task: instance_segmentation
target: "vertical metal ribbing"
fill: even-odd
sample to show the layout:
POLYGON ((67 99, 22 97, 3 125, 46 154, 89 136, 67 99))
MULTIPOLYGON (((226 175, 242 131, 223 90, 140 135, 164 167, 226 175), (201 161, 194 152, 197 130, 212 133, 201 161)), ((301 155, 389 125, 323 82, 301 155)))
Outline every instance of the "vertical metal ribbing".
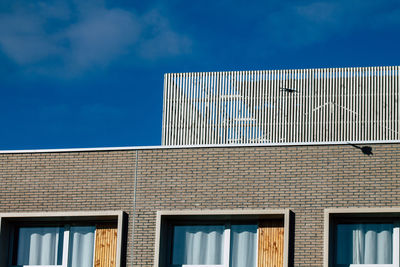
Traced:
POLYGON ((264 103, 264 124, 263 126, 265 137, 266 142, 272 142, 271 129, 271 123, 272 125, 271 116, 273 107, 272 106, 272 97, 271 99, 272 92, 271 90, 272 86, 271 71, 266 71, 265 74, 265 85, 264 89, 263 94, 265 100, 264 103))
POLYGON ((250 103, 251 111, 249 124, 251 128, 251 132, 250 143, 254 143, 255 137, 255 128, 256 120, 255 122, 256 114, 255 110, 256 104, 255 100, 256 92, 256 86, 258 81, 256 79, 257 73, 258 72, 254 71, 252 73, 252 89, 250 93, 251 93, 251 101, 250 103))
POLYGON ((384 86, 384 91, 383 89, 384 95, 383 111, 384 113, 384 120, 383 124, 384 128, 384 140, 389 140, 390 130, 390 122, 388 116, 388 112, 387 112, 389 104, 388 98, 389 92, 390 94, 390 89, 388 86, 388 82, 389 72, 387 67, 384 67, 384 80, 383 78, 384 86))
POLYGON ((230 140, 232 137, 232 121, 233 117, 232 115, 233 109, 232 100, 231 96, 234 77, 233 78, 234 73, 232 72, 228 72, 227 85, 227 94, 226 94, 228 105, 229 105, 227 115, 228 113, 227 128, 228 132, 227 137, 227 143, 228 143, 232 142, 230 140))
POLYGON ((165 140, 166 122, 166 98, 167 100, 166 93, 166 73, 164 76, 163 96, 163 100, 162 123, 162 129, 161 144, 164 145, 165 145, 165 140))
POLYGON ((269 128, 270 142, 274 143, 276 139, 275 139, 277 127, 276 126, 276 121, 275 116, 277 108, 276 95, 276 71, 271 69, 270 74, 270 86, 268 89, 267 93, 269 97, 270 101, 269 117, 270 123, 269 128))
MULTIPOLYGON (((288 137, 289 142, 294 142, 293 136, 294 136, 295 121, 294 120, 294 95, 296 94, 295 92, 293 93, 287 94, 288 98, 289 98, 287 102, 288 106, 288 132, 289 132, 288 137)), ((294 72, 293 70, 289 70, 287 79, 288 83, 290 89, 294 89, 294 72)))
POLYGON ((246 114, 246 119, 245 123, 247 130, 247 135, 245 141, 245 143, 251 143, 251 127, 252 109, 251 105, 252 99, 251 100, 252 92, 252 88, 254 84, 253 83, 252 79, 253 75, 253 71, 248 71, 247 74, 247 82, 250 86, 246 88, 247 95, 247 99, 246 104, 245 106, 247 111, 246 114))
POLYGON ((274 143, 278 143, 280 141, 281 129, 280 119, 282 116, 282 99, 280 96, 281 90, 280 92, 281 78, 281 70, 279 70, 275 72, 275 88, 274 92, 275 94, 276 108, 274 116, 276 130, 275 128, 275 136, 274 143))
POLYGON ((228 77, 228 73, 223 71, 221 81, 222 79, 222 88, 223 92, 221 97, 222 101, 222 106, 221 110, 223 110, 222 114, 222 122, 221 122, 223 129, 223 133, 221 141, 221 143, 225 143, 224 144, 228 143, 228 122, 229 102, 228 102, 226 97, 227 95, 227 88, 228 82, 227 84, 228 77))
POLYGON ((183 133, 182 138, 182 144, 188 144, 188 138, 187 140, 188 132, 188 107, 188 96, 189 98, 187 79, 187 75, 186 73, 182 75, 183 83, 182 91, 183 105, 183 112, 184 114, 182 115, 183 119, 182 124, 183 133))
POLYGON ((257 139, 258 143, 264 142, 263 141, 264 133, 263 129, 264 119, 264 111, 263 113, 264 108, 263 108, 265 101, 263 101, 264 84, 265 80, 265 72, 263 71, 259 71, 259 81, 258 100, 258 114, 259 120, 257 124, 257 132, 258 130, 257 139))
POLYGON ((214 77, 213 73, 210 73, 208 74, 209 78, 209 95, 208 108, 209 120, 208 131, 207 136, 208 134, 208 140, 207 144, 214 144, 214 141, 212 133, 213 128, 214 124, 213 118, 214 102, 214 89, 215 91, 214 84, 214 77))
POLYGON ((255 100, 256 80, 256 72, 254 71, 252 71, 251 78, 250 82, 251 82, 250 101, 249 114, 249 118, 250 136, 249 143, 254 143, 255 135, 255 131, 254 133, 255 127, 255 120, 254 122, 255 116, 255 100))
POLYGON ((359 91, 358 89, 359 94, 358 99, 359 109, 360 111, 358 116, 359 122, 360 134, 359 136, 360 140, 365 140, 364 126, 363 119, 365 111, 365 105, 363 105, 364 101, 364 84, 365 72, 365 68, 360 68, 360 76, 359 91))
POLYGON ((179 129, 178 136, 178 145, 182 145, 183 143, 184 125, 183 120, 184 122, 184 103, 183 105, 184 100, 183 96, 184 92, 183 89, 184 83, 183 78, 183 74, 179 74, 179 85, 177 89, 178 90, 179 100, 179 104, 178 125, 179 129))
POLYGON ((203 112, 202 108, 203 102, 204 97, 202 91, 203 93, 202 82, 203 82, 202 77, 202 73, 198 73, 197 76, 197 83, 196 81, 197 87, 197 92, 198 100, 196 105, 198 109, 199 116, 196 132, 197 130, 197 143, 198 145, 202 143, 202 130, 204 118, 203 112))
POLYGON ((354 76, 354 87, 352 91, 353 93, 353 98, 352 96, 353 102, 353 111, 355 112, 357 112, 352 114, 353 121, 354 141, 355 141, 359 140, 358 136, 359 132, 358 121, 359 107, 357 99, 358 99, 358 90, 359 82, 358 84, 359 74, 359 68, 354 68, 355 75, 354 76))
MULTIPOLYGON (((349 99, 350 89, 351 84, 350 83, 351 75, 350 77, 350 72, 349 68, 345 68, 344 71, 344 78, 345 82, 344 91, 344 106, 346 107, 350 107, 350 103, 349 99)), ((345 140, 351 141, 350 133, 349 128, 350 130, 349 117, 349 113, 347 110, 343 110, 344 116, 343 115, 344 121, 344 132, 345 140)))
POLYGON ((172 108, 174 107, 173 98, 173 91, 171 82, 171 78, 172 74, 168 74, 167 78, 168 80, 168 100, 167 98, 168 106, 167 123, 167 127, 166 132, 168 133, 167 137, 166 135, 167 145, 171 145, 173 132, 172 118, 173 114, 172 108))
POLYGON ((321 127, 320 122, 321 124, 320 117, 320 110, 322 103, 320 96, 321 84, 321 73, 319 69, 317 69, 315 70, 316 88, 316 99, 317 104, 315 108, 314 107, 316 122, 316 128, 315 137, 314 141, 320 142, 320 135, 321 137, 320 131, 321 127))
POLYGON ((176 89, 176 85, 175 78, 176 74, 172 74, 171 81, 170 80, 171 85, 172 95, 171 101, 173 101, 171 104, 172 111, 171 118, 172 133, 171 138, 171 145, 175 145, 176 143, 176 139, 175 141, 176 136, 176 132, 178 131, 176 124, 176 116, 177 112, 176 110, 178 103, 177 104, 176 89))
POLYGON ((208 107, 209 103, 209 89, 208 91, 209 86, 208 84, 209 78, 208 73, 204 73, 204 85, 203 89, 204 93, 204 103, 203 107, 204 111, 204 119, 203 138, 203 144, 207 144, 208 140, 208 135, 207 137, 209 122, 209 115, 208 111, 209 111, 208 107))
POLYGON ((256 129, 257 133, 256 135, 257 139, 257 143, 261 143, 264 136, 263 131, 262 125, 263 123, 263 104, 264 102, 262 101, 263 95, 262 95, 265 78, 264 80, 264 71, 258 71, 258 81, 257 100, 257 112, 258 120, 256 120, 257 127, 256 129))
POLYGON ((296 70, 296 77, 297 75, 296 84, 296 88, 297 94, 295 95, 296 99, 296 119, 297 123, 296 127, 295 142, 304 142, 305 133, 303 128, 304 118, 303 113, 304 115, 304 106, 306 103, 303 98, 304 97, 303 80, 303 70, 296 70))
POLYGON ((181 132, 180 143, 181 145, 185 143, 185 129, 186 127, 185 122, 186 124, 185 118, 187 114, 186 113, 185 97, 186 95, 185 89, 186 91, 185 84, 185 74, 181 74, 180 80, 181 78, 181 84, 182 84, 180 88, 181 100, 181 111, 182 113, 180 117, 181 117, 180 123, 181 125, 181 132))
MULTIPOLYGON (((345 93, 346 105, 344 106, 348 107, 349 110, 351 110, 351 99, 352 79, 352 73, 351 68, 346 68, 346 89, 345 93)), ((351 141, 353 141, 351 133, 352 133, 351 128, 351 112, 345 111, 345 115, 346 127, 345 126, 346 133, 345 131, 346 140, 351 141)))
POLYGON ((281 92, 280 87, 282 87, 282 80, 281 82, 282 74, 282 70, 278 70, 277 73, 277 88, 276 86, 277 94, 277 98, 278 106, 279 110, 276 117, 277 124, 276 125, 277 129, 276 140, 275 142, 279 143, 282 135, 282 131, 281 118, 284 116, 283 111, 283 106, 282 108, 283 103, 283 99, 281 95, 282 91, 281 92))
POLYGON ((218 117, 217 119, 218 113, 218 96, 219 94, 218 89, 219 91, 218 84, 217 73, 215 72, 213 72, 213 113, 212 120, 213 120, 211 136, 212 134, 212 140, 213 144, 217 144, 217 135, 219 130, 218 127, 218 117))
MULTIPOLYGON (((298 92, 296 90, 296 92, 289 94, 290 98, 289 104, 290 106, 291 114, 290 118, 291 130, 290 138, 291 142, 296 142, 295 136, 296 134, 296 126, 298 123, 298 121, 296 119, 296 109, 297 111, 296 102, 296 97, 298 94, 298 92)), ((291 70, 290 72, 290 76, 289 76, 291 87, 289 88, 297 90, 296 86, 295 87, 296 81, 296 70, 291 70)))
POLYGON ((377 74, 377 69, 375 66, 373 69, 373 74, 372 93, 372 102, 373 100, 372 109, 373 107, 372 112, 373 130, 373 134, 372 138, 376 140, 377 134, 378 125, 377 124, 377 112, 376 108, 377 104, 377 92, 376 88, 377 74))
POLYGON ((400 86, 400 80, 399 78, 400 74, 399 69, 400 69, 397 65, 395 68, 394 66, 393 82, 394 96, 393 94, 394 104, 394 108, 395 106, 394 113, 395 136, 394 140, 400 140, 400 129, 399 125, 400 115, 400 94, 399 90, 400 86))
POLYGON ((373 82, 373 69, 374 68, 370 67, 368 69, 368 79, 367 84, 368 94, 368 100, 367 104, 369 108, 368 110, 367 125, 370 126, 366 128, 368 128, 368 135, 371 140, 373 139, 373 130, 374 132, 373 125, 373 98, 372 94, 373 82))
POLYGON ((209 120, 210 119, 209 112, 210 95, 209 92, 210 92, 209 87, 209 75, 208 73, 204 73, 204 80, 205 78, 204 84, 204 88, 203 88, 205 96, 204 97, 204 118, 205 116, 204 125, 205 123, 204 130, 204 144, 208 144, 209 142, 208 138, 209 120))
POLYGON ((233 143, 237 142, 234 140, 237 138, 236 135, 237 127, 236 129, 237 113, 236 115, 237 107, 237 100, 235 95, 237 94, 238 86, 237 77, 238 79, 238 73, 236 72, 232 72, 232 76, 231 93, 230 92, 232 109, 231 120, 231 142, 233 143))
POLYGON ((201 126, 203 118, 202 116, 201 109, 201 96, 200 73, 196 73, 195 76, 194 84, 195 88, 195 95, 196 97, 195 106, 197 113, 196 111, 195 123, 196 121, 194 132, 195 130, 195 144, 199 144, 200 143, 201 133, 201 126))
POLYGON ((364 88, 364 84, 365 68, 360 68, 360 73, 359 84, 358 95, 357 99, 358 99, 359 112, 358 116, 359 124, 359 140, 364 140, 364 130, 363 117, 365 106, 363 105, 364 97, 364 92, 363 94, 364 88))
POLYGON ((363 108, 360 100, 361 92, 362 73, 362 69, 361 68, 357 68, 358 70, 357 86, 356 91, 356 98, 355 96, 357 111, 356 117, 357 119, 357 140, 362 140, 362 127, 361 120, 362 108, 363 108))
MULTIPOLYGON (((338 95, 337 100, 338 106, 340 107, 344 106, 343 99, 343 71, 342 69, 338 69, 338 88, 337 93, 338 95)), ((343 141, 343 133, 344 129, 343 122, 344 121, 343 116, 343 109, 338 109, 338 117, 339 121, 338 126, 338 139, 339 141, 343 141)))
POLYGON ((189 117, 189 121, 188 126, 189 124, 188 135, 188 143, 189 145, 193 145, 193 140, 194 136, 193 135, 193 131, 194 115, 196 111, 194 107, 195 100, 193 92, 193 76, 192 74, 188 74, 187 78, 188 80, 189 87, 188 89, 190 93, 189 94, 189 117))
MULTIPOLYGON (((247 104, 249 100, 248 96, 249 90, 246 90, 246 88, 245 84, 247 85, 249 81, 249 72, 247 71, 243 71, 245 72, 241 72, 242 80, 242 84, 241 91, 243 95, 243 99, 241 103, 241 108, 242 114, 240 123, 243 125, 243 129, 242 136, 239 142, 242 143, 247 143, 248 137, 248 126, 246 122, 244 120, 248 117, 248 113, 247 104)), ((240 134, 235 137, 239 138, 240 134)), ((236 116, 237 118, 237 113, 236 116)))
POLYGON ((169 145, 168 141, 170 141, 168 139, 170 135, 170 128, 169 117, 170 113, 169 109, 170 103, 170 95, 169 78, 170 74, 166 74, 164 75, 165 79, 165 85, 164 83, 165 91, 165 100, 164 98, 165 104, 164 110, 165 114, 164 113, 165 121, 164 134, 163 138, 164 142, 162 142, 162 145, 169 145))
POLYGON ((213 123, 212 132, 211 132, 213 144, 217 144, 218 142, 218 137, 217 135, 219 131, 218 124, 218 106, 219 108, 218 97, 219 94, 218 89, 219 91, 218 82, 217 75, 219 75, 215 72, 213 72, 213 116, 213 123))
POLYGON ((383 101, 382 95, 383 97, 382 90, 383 83, 382 82, 383 68, 381 67, 379 67, 379 73, 378 96, 379 94, 378 101, 378 106, 379 130, 379 139, 377 140, 382 140, 383 138, 383 123, 382 125, 383 117, 383 111, 382 107, 383 101))
POLYGON ((185 101, 186 99, 186 108, 187 114, 185 114, 186 120, 186 128, 185 126, 186 134, 185 132, 186 140, 186 144, 191 144, 191 126, 192 111, 191 107, 192 99, 190 81, 191 77, 192 76, 188 73, 185 74, 186 86, 186 96, 185 101))
POLYGON ((260 100, 261 82, 260 71, 256 71, 256 88, 254 94, 254 110, 255 114, 254 123, 254 138, 253 142, 255 143, 259 143, 260 137, 259 138, 260 133, 259 128, 259 124, 261 120, 260 111, 261 106, 260 105, 260 100))
POLYGON ((306 118, 308 127, 307 142, 312 142, 313 140, 314 122, 313 124, 314 118, 313 108, 315 104, 314 93, 314 85, 312 77, 312 70, 308 69, 305 72, 306 78, 305 83, 306 81, 306 93, 308 105, 307 109, 306 118))
POLYGON ((210 91, 209 112, 210 116, 209 133, 209 143, 214 144, 214 136, 213 132, 215 132, 215 123, 214 119, 215 107, 215 77, 214 73, 209 73, 210 79, 210 91))
POLYGON ((384 113, 384 124, 383 122, 384 128, 384 140, 389 140, 389 139, 391 128, 390 122, 388 114, 388 108, 390 104, 389 101, 388 96, 390 95, 389 80, 389 71, 388 67, 384 67, 384 76, 383 80, 385 85, 384 92, 384 103, 383 107, 384 113))
POLYGON ((391 122, 391 128, 392 130, 390 138, 391 140, 395 140, 397 139, 396 122, 396 110, 395 99, 396 95, 395 92, 394 79, 395 71, 395 67, 391 66, 390 69, 390 80, 389 84, 390 88, 390 96, 389 98, 390 102, 390 106, 388 109, 389 114, 391 122))
POLYGON ((191 105, 192 110, 191 112, 192 117, 190 126, 191 130, 191 143, 189 144, 193 145, 196 144, 196 137, 197 131, 196 131, 198 115, 197 103, 196 88, 196 75, 195 73, 191 73, 191 80, 190 78, 191 84, 191 99, 192 107, 191 105))
POLYGON ((400 68, 398 65, 396 68, 395 79, 394 83, 396 87, 395 91, 396 99, 396 107, 397 109, 395 121, 396 123, 396 129, 395 127, 397 134, 397 140, 400 140, 400 124, 399 126, 400 120, 400 68))
POLYGON ((162 130, 162 145, 211 144, 268 142, 313 142, 379 140, 399 140, 399 120, 400 116, 399 95, 399 67, 390 67, 290 70, 268 71, 222 72, 204 73, 165 74, 164 79, 162 130), (288 88, 296 90, 290 93, 280 88, 288 88))
POLYGON ((193 99, 193 123, 191 127, 192 127, 192 144, 198 144, 198 128, 199 122, 198 120, 200 119, 198 107, 199 100, 198 97, 198 87, 197 85, 198 81, 197 77, 198 75, 197 73, 193 73, 192 75, 193 99))
POLYGON ((395 122, 394 117, 395 110, 394 99, 395 93, 394 95, 393 79, 394 71, 394 67, 390 66, 392 67, 389 67, 389 71, 390 75, 389 76, 389 80, 388 84, 390 92, 389 98, 390 104, 387 109, 389 114, 388 116, 390 121, 390 130, 391 128, 389 139, 392 140, 396 140, 395 133, 395 122))
POLYGON ((330 79, 331 88, 330 91, 330 102, 332 107, 332 111, 330 115, 331 121, 331 127, 332 131, 330 134, 332 142, 333 141, 337 141, 338 124, 337 121, 337 110, 339 110, 339 107, 337 106, 336 95, 336 90, 337 86, 336 81, 337 83, 336 77, 337 79, 337 73, 335 68, 331 68, 330 79))
POLYGON ((263 93, 263 100, 264 98, 263 105, 263 111, 264 121, 263 128, 264 138, 264 142, 271 142, 271 135, 270 126, 271 124, 270 115, 272 112, 271 90, 271 71, 265 71, 265 77, 263 93))
POLYGON ((238 143, 247 143, 247 140, 240 139, 241 135, 239 130, 240 128, 239 126, 244 123, 240 120, 244 117, 240 118, 239 116, 240 112, 244 109, 244 105, 248 100, 247 96, 248 90, 246 90, 247 86, 245 86, 245 84, 247 85, 248 84, 247 77, 246 75, 246 79, 242 82, 240 82, 240 76, 239 79, 236 79, 237 82, 235 87, 236 91, 235 90, 235 95, 239 95, 242 90, 246 95, 246 97, 244 101, 240 101, 240 98, 235 96, 235 106, 234 119, 235 117, 234 124, 234 130, 235 128, 234 138, 235 140, 239 140, 238 143))
POLYGON ((261 87, 260 86, 261 82, 260 75, 260 71, 256 71, 256 88, 254 94, 254 106, 253 108, 255 113, 254 124, 254 142, 257 143, 258 143, 260 139, 259 134, 259 123, 261 118, 260 115, 260 102, 259 104, 260 96, 261 87))
POLYGON ((176 127, 175 136, 175 145, 179 145, 180 133, 180 112, 181 104, 180 99, 181 101, 180 94, 180 88, 179 90, 180 84, 180 74, 177 74, 175 77, 175 93, 176 97, 175 114, 175 129, 176 127))
MULTIPOLYGON (((354 68, 349 68, 351 73, 350 78, 349 98, 349 105, 350 103, 349 109, 352 111, 354 111, 354 99, 355 81, 356 73, 354 68)), ((350 125, 349 132, 351 140, 351 141, 355 141, 355 135, 354 118, 354 113, 352 112, 348 112, 349 114, 349 121, 350 125)))
POLYGON ((302 138, 303 133, 299 131, 299 130, 301 126, 301 117, 299 117, 300 111, 301 111, 301 107, 304 103, 299 102, 300 92, 300 88, 299 84, 300 80, 300 75, 299 70, 294 70, 294 81, 293 81, 295 92, 293 95, 293 104, 294 116, 293 118, 294 122, 294 126, 293 141, 295 142, 299 142, 299 138, 303 139, 302 138))
POLYGON ((207 144, 207 139, 208 119, 208 106, 207 108, 208 102, 208 77, 207 73, 203 73, 203 88, 202 86, 203 92, 203 120, 202 139, 202 144, 207 144))
POLYGON ((257 95, 258 97, 258 90, 259 90, 258 86, 259 82, 258 71, 254 71, 253 81, 252 100, 252 109, 253 111, 251 124, 252 126, 252 136, 251 143, 253 143, 257 142, 257 129, 258 113, 257 109, 256 109, 258 105, 257 104, 258 100, 257 95))
POLYGON ((376 67, 374 69, 374 74, 373 93, 373 102, 374 100, 373 107, 373 111, 374 131, 374 137, 373 135, 374 140, 379 140, 379 111, 378 107, 379 103, 379 93, 378 89, 379 83, 379 69, 380 68, 376 67))
MULTIPOLYGON (((242 143, 246 143, 248 135, 248 127, 245 121, 243 120, 248 117, 248 109, 246 108, 248 100, 248 94, 249 90, 245 90, 246 86, 243 85, 248 84, 248 76, 249 76, 247 71, 243 71, 245 72, 240 72, 241 74, 242 79, 243 83, 242 81, 243 88, 242 86, 241 90, 243 97, 243 99, 241 105, 241 110, 242 115, 240 119, 244 121, 242 121, 241 122, 243 131, 239 142, 242 143)), ((239 138, 239 136, 236 137, 239 138)))
POLYGON ((172 129, 171 140, 170 144, 173 145, 177 144, 175 139, 176 137, 176 133, 178 130, 176 124, 176 119, 175 121, 177 111, 176 110, 177 106, 176 89, 175 78, 176 74, 172 74, 170 78, 171 90, 172 90, 171 107, 171 113, 172 111, 171 118, 171 125, 172 129))
POLYGON ((324 109, 324 116, 325 126, 323 140, 329 140, 330 123, 329 118, 330 109, 332 108, 330 103, 329 100, 329 69, 324 69, 324 85, 323 89, 324 97, 324 105, 326 105, 324 109))
POLYGON ((281 116, 277 118, 280 120, 280 133, 278 142, 286 142, 285 138, 286 136, 286 125, 283 124, 286 122, 287 110, 287 101, 285 93, 284 95, 284 90, 281 90, 280 88, 282 88, 286 87, 286 71, 284 70, 283 69, 280 73, 280 86, 279 84, 280 95, 280 99, 282 110, 281 116))
POLYGON ((215 90, 216 96, 215 101, 216 105, 215 110, 215 124, 214 129, 215 127, 215 132, 214 136, 215 144, 220 144, 220 136, 222 135, 220 122, 221 120, 221 95, 220 72, 215 72, 215 90))
POLYGON ((250 117, 250 105, 249 107, 250 99, 250 92, 251 88, 250 75, 250 71, 245 71, 244 73, 245 77, 244 80, 246 81, 245 84, 250 86, 245 86, 241 89, 244 91, 245 95, 245 100, 243 104, 242 102, 242 107, 245 111, 244 121, 242 122, 244 125, 245 131, 245 135, 243 140, 242 138, 242 143, 249 143, 249 138, 250 134, 249 131, 250 129, 248 121, 250 117))
POLYGON ((333 126, 334 131, 332 134, 332 140, 336 141, 340 140, 338 138, 339 129, 338 116, 338 112, 337 112, 339 109, 337 98, 338 78, 338 73, 336 68, 333 68, 332 71, 332 92, 331 99, 333 107, 335 112, 333 112, 332 116, 332 120, 334 123, 334 128, 333 126))

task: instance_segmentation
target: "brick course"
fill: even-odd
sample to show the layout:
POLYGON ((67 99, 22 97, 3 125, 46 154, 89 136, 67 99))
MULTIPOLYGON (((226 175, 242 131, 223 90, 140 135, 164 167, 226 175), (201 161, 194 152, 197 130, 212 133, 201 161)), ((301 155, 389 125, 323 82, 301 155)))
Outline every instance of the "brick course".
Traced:
POLYGON ((166 209, 275 209, 290 208, 295 214, 294 266, 322 266, 323 248, 323 208, 356 207, 400 207, 400 144, 372 144, 372 156, 364 155, 361 150, 348 145, 273 146, 253 147, 195 148, 170 149, 169 148, 110 151, 0 154, 0 212, 103 210, 124 210, 129 216, 127 256, 127 266, 152 266, 153 260, 156 211, 166 209), (136 152, 138 156, 137 171, 135 238, 132 256, 132 221, 136 152))

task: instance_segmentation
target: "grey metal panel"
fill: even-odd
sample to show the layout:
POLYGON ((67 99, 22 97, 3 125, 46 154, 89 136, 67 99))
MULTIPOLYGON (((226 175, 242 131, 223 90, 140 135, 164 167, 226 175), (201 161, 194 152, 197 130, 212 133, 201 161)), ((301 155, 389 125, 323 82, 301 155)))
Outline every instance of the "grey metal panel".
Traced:
POLYGON ((388 67, 339 68, 319 69, 252 71, 170 74, 165 75, 162 145, 193 145, 226 144, 327 142, 339 142, 399 140, 399 121, 400 115, 399 100, 399 66, 388 67))

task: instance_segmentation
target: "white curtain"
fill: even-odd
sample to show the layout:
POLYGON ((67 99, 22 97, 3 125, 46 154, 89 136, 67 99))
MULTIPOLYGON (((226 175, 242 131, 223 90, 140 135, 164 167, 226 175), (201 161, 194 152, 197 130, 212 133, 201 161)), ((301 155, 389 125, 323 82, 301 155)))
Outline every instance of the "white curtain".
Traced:
POLYGON ((230 267, 256 267, 257 245, 257 225, 231 225, 231 238, 230 267))
POLYGON ((63 232, 63 228, 57 227, 21 227, 19 230, 18 242, 17 257, 17 265, 54 265, 61 264, 63 232))
POLYGON ((393 224, 338 224, 337 227, 336 252, 336 258, 337 264, 392 264, 393 224))
POLYGON ((175 264, 218 264, 222 264, 223 260, 223 249, 224 231, 225 227, 221 225, 196 225, 194 226, 175 226, 173 236, 173 244, 172 263, 175 264))
POLYGON ((71 227, 70 231, 69 252, 68 267, 89 267, 93 266, 94 248, 95 226, 80 226, 78 227, 71 227))

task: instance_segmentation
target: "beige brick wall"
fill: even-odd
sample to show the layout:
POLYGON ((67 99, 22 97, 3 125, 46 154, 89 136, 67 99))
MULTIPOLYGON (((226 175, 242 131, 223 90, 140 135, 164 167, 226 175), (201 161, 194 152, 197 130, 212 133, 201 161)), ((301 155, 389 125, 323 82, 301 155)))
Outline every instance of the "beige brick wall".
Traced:
POLYGON ((323 209, 330 207, 400 207, 400 144, 373 144, 372 149, 373 155, 367 156, 358 149, 348 145, 257 147, 171 149, 138 150, 137 191, 134 252, 132 257, 132 220, 136 151, 71 152, 65 153, 0 154, 0 212, 38 211, 115 210, 124 210, 129 216, 127 266, 138 266, 151 266, 153 260, 156 210, 167 209, 263 209, 290 208, 295 214, 294 266, 321 266, 323 254, 323 209))

